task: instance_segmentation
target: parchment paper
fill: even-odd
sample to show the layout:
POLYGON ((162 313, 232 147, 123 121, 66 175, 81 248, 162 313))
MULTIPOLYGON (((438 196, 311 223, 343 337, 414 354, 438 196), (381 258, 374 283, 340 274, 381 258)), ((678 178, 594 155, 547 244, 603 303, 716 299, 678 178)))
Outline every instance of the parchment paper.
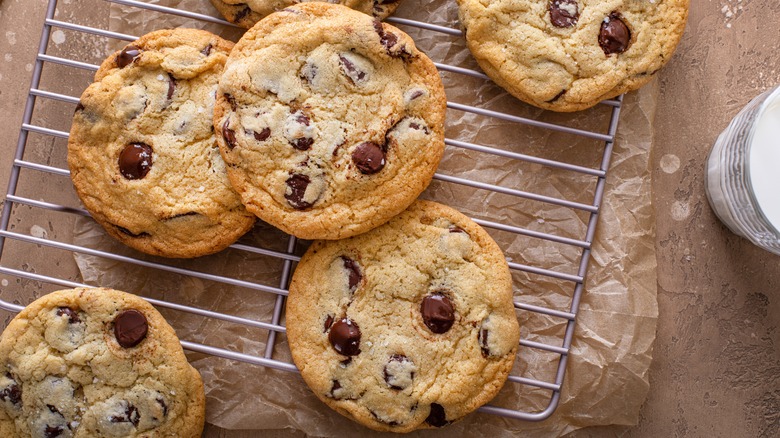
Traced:
MULTIPOLYGON (((523 422, 485 414, 473 414, 443 430, 419 432, 423 435, 513 436, 522 433, 533 436, 561 435, 585 426, 614 424, 634 425, 649 387, 647 375, 655 336, 657 314, 653 208, 651 202, 650 157, 657 88, 654 82, 625 99, 597 233, 559 406, 551 418, 539 423, 523 422)), ((202 374, 207 388, 207 421, 227 429, 299 429, 313 436, 363 436, 369 431, 331 411, 312 395, 298 374, 191 353, 189 358, 202 374)), ((85 282, 260 321, 271 321, 275 295, 77 254, 77 260, 85 282)), ((600 165, 603 142, 449 110, 446 136, 525 154, 596 168, 600 165)), ((576 239, 584 239, 588 216, 585 212, 435 180, 423 196, 455 207, 468 215, 576 239)), ((595 177, 448 146, 439 172, 588 204, 592 203, 595 177)), ((549 114, 520 103, 485 80, 443 73, 448 100, 593 131, 606 132, 610 109, 602 105, 576 114, 549 114)), ((254 355, 263 355, 267 331, 212 319, 161 309, 181 338, 254 355)), ((163 261, 168 264, 279 287, 283 262, 265 255, 232 250, 195 260, 163 261)), ((575 274, 581 250, 575 247, 489 229, 510 261, 575 274)), ((235 29, 112 5, 111 30, 136 35, 162 28, 179 26, 205 28, 235 41, 242 33, 235 29)), ((515 296, 520 302, 568 311, 574 283, 533 274, 514 272, 515 296)), ((477 68, 460 38, 404 28, 433 60, 470 68, 477 68)), ((565 328, 564 320, 519 310, 522 338, 560 346, 565 328)), ((542 411, 549 403, 550 391, 508 383, 491 404, 531 412, 542 411)), ((405 0, 396 15, 446 25, 458 22, 455 2, 405 0)), ((553 382, 559 355, 521 347, 513 374, 553 382)), ((113 241, 89 219, 78 221, 75 240, 78 244, 147 259, 113 241)), ((285 236, 262 222, 241 241, 281 251, 287 249, 285 236)), ((218 16, 207 0, 172 0, 152 2, 218 16)), ((274 359, 291 360, 283 334, 274 349, 274 359)), ((305 242, 297 248, 298 255, 304 250, 305 242)))

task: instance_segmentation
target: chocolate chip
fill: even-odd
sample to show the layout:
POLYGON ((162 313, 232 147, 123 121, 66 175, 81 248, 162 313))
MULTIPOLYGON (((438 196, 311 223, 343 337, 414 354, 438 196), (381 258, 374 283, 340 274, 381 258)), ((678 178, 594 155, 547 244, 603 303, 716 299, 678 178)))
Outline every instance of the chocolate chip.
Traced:
POLYGON ((62 426, 54 426, 46 425, 45 429, 44 430, 44 434, 46 438, 55 438, 60 436, 64 431, 64 427, 62 426))
POLYGON ((418 89, 419 90, 414 90, 409 97, 409 100, 414 100, 418 98, 419 97, 423 96, 424 92, 423 91, 418 89))
POLYGON ((366 72, 359 69, 353 62, 343 55, 339 55, 339 57, 341 68, 345 75, 351 80, 353 84, 360 82, 364 80, 366 76, 366 72))
POLYGON ((352 357, 348 357, 347 359, 340 361, 341 366, 344 367, 348 366, 352 361, 353 360, 352 357))
POLYGON ((353 161, 360 172, 367 175, 374 174, 382 170, 386 163, 385 154, 383 147, 373 142, 363 142, 356 147, 352 154, 353 161))
POLYGON ((230 120, 228 117, 223 124, 222 129, 222 135, 227 145, 231 150, 237 146, 237 141, 235 136, 235 132, 229 128, 230 120))
POLYGON ((56 314, 58 316, 62 316, 64 315, 69 317, 69 323, 74 324, 72 323, 77 323, 81 322, 78 313, 74 310, 68 307, 58 307, 56 314))
POLYGON ((76 113, 85 109, 84 105, 80 102, 79 101, 74 111, 74 113, 76 113))
POLYGON ((480 329, 478 333, 478 340, 481 350, 483 357, 488 357, 490 354, 488 343, 489 330, 485 329, 480 329))
POLYGON ((440 405, 436 403, 432 403, 430 406, 430 411, 429 415, 426 419, 425 422, 430 425, 436 427, 443 427, 449 423, 446 419, 446 414, 444 408, 440 405))
POLYGON ((579 16, 579 8, 576 0, 551 0, 549 5, 550 19, 552 24, 557 27, 564 28, 573 26, 577 23, 579 16))
POLYGON ((390 32, 386 32, 380 20, 375 19, 373 25, 380 38, 380 43, 385 46, 388 51, 391 55, 390 48, 394 46, 398 41, 398 37, 394 34, 390 32))
POLYGON ((258 141, 264 141, 269 138, 271 134, 271 130, 269 127, 265 127, 259 132, 254 132, 253 134, 254 138, 258 141))
POLYGON ((344 318, 332 324, 329 334, 329 340, 334 349, 340 354, 347 356, 354 356, 360 353, 360 346, 361 332, 358 325, 353 321, 348 318, 344 318))
POLYGON ((235 98, 231 95, 226 93, 224 94, 223 95, 226 100, 227 100, 233 111, 236 111, 237 107, 237 104, 235 98))
POLYGON ((141 49, 136 46, 132 45, 128 45, 117 55, 116 59, 116 63, 119 68, 123 68, 135 61, 135 60, 141 53, 141 49))
POLYGON ((332 382, 331 395, 335 391, 342 388, 340 382, 337 380, 333 380, 332 382))
POLYGON ((556 101, 562 97, 567 91, 568 90, 564 89, 551 99, 545 102, 550 103, 552 103, 556 101))
POLYGON ((168 413, 168 406, 163 397, 157 397, 156 400, 157 403, 160 404, 163 411, 163 416, 166 417, 167 417, 168 413))
POLYGON ((144 314, 134 309, 130 309, 122 312, 114 318, 114 333, 117 341, 122 347, 129 348, 134 347, 144 340, 148 332, 148 324, 144 314))
POLYGON ((140 415, 137 408, 127 401, 127 405, 125 409, 124 415, 113 415, 108 419, 113 423, 131 423, 134 427, 138 427, 140 419, 140 415))
POLYGON ((167 94, 167 100, 171 100, 175 91, 176 85, 176 81, 174 77, 169 73, 168 74, 169 82, 167 94))
POLYGON ((404 355, 398 354, 393 354, 384 368, 384 381, 393 389, 398 390, 402 390, 408 387, 414 377, 414 365, 410 359, 404 355))
POLYGON ((463 229, 457 226, 453 225, 448 228, 448 229, 450 233, 464 233, 468 234, 463 229))
POLYGON ((314 204, 304 200, 307 187, 311 182, 310 178, 306 175, 300 174, 294 174, 285 181, 289 189, 285 194, 285 198, 292 207, 298 210, 304 210, 309 208, 314 204))
POLYGON ((421 304, 421 313, 425 324, 433 333, 442 334, 448 331, 452 326, 454 322, 454 306, 451 300, 446 296, 440 292, 435 293, 424 297, 421 304))
MULTIPOLYGON (((314 142, 313 138, 309 137, 305 135, 299 137, 293 138, 289 140, 290 144, 296 149, 303 151, 310 149, 314 142)), ((310 126, 310 120, 308 116, 299 110, 294 116, 293 122, 303 126, 310 126)))
POLYGON ((120 172, 126 179, 131 180, 142 179, 147 175, 151 168, 153 163, 152 154, 152 147, 143 143, 131 143, 124 148, 119 155, 118 164, 120 172))
POLYGON ((205 56, 209 56, 211 52, 213 47, 211 43, 209 43, 200 53, 204 55, 205 56))
POLYGON ((354 292, 359 284, 363 277, 361 272, 360 267, 356 261, 352 259, 342 255, 343 264, 348 273, 348 283, 350 291, 354 292))
POLYGON ((631 36, 630 31, 618 12, 613 12, 602 22, 598 40, 599 44, 606 55, 625 52, 629 45, 631 36))
MULTIPOLYGON (((245 7, 236 13, 234 18, 234 22, 238 22, 245 18, 245 17, 251 13, 251 9, 246 5, 244 5, 245 7)), ((240 6, 240 4, 236 5, 234 6, 240 6)))
POLYGON ((151 235, 148 232, 134 233, 127 229, 123 227, 116 225, 114 225, 119 231, 131 237, 137 238, 140 237, 146 237, 151 235))
POLYGON ((369 413, 370 412, 374 418, 374 419, 391 427, 397 426, 400 424, 396 421, 392 420, 389 421, 383 418, 378 414, 372 410, 369 409, 369 413))
POLYGON ((4 401, 8 401, 15 405, 21 406, 22 398, 22 393, 21 388, 18 384, 13 378, 10 373, 6 373, 6 377, 12 381, 12 383, 0 390, 0 400, 4 401))
POLYGON ((326 333, 331 326, 333 322, 333 315, 328 314, 324 323, 324 328, 323 333, 326 333))
POLYGON ((62 415, 58 409, 55 406, 48 404, 46 405, 50 412, 57 414, 62 415))

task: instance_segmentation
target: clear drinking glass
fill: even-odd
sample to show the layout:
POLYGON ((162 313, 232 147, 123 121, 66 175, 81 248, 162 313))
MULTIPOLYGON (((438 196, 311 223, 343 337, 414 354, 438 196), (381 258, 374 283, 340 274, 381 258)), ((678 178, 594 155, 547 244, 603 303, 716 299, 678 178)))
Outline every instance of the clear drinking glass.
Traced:
POLYGON ((758 246, 780 256, 780 85, 753 99, 731 122, 729 126, 722 132, 712 148, 706 164, 705 187, 710 205, 722 222, 736 234, 746 238, 758 246))

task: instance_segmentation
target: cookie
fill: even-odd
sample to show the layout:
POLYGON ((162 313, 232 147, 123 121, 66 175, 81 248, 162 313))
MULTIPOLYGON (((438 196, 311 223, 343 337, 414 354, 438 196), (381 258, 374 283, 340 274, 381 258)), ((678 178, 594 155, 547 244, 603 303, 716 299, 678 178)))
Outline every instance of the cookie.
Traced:
POLYGON ((170 257, 194 257, 214 253, 227 247, 253 226, 255 217, 244 208, 239 197, 231 187, 214 135, 212 123, 217 84, 233 44, 205 31, 190 29, 152 31, 105 60, 95 75, 95 81, 83 93, 74 116, 68 144, 68 161, 74 186, 85 207, 109 234, 130 247, 149 254, 170 257))
POLYGON ((244 35, 231 53, 219 86, 214 123, 230 180, 250 212, 283 231, 305 239, 338 239, 353 236, 382 224, 411 204, 430 182, 444 151, 443 130, 446 102, 441 80, 433 63, 417 49, 411 39, 398 29, 343 6, 323 3, 302 3, 268 16, 244 35))
POLYGON ((682 35, 688 15, 689 0, 499 0, 488 2, 477 0, 458 0, 460 17, 469 49, 484 72, 498 84, 519 99, 541 108, 564 112, 586 109, 601 101, 638 88, 647 83, 670 59, 682 35))
MULTIPOLYGON (((297 0, 210 0, 216 9, 230 22, 245 28, 250 28, 263 18, 272 13, 301 2, 297 0)), ((379 19, 383 19, 392 14, 399 5, 401 0, 334 0, 334 2, 364 13, 379 19)))
POLYGON ((339 241, 315 241, 294 271, 286 311, 286 327, 293 359, 303 378, 319 399, 340 413, 370 428, 381 431, 406 432, 420 428, 441 427, 462 417, 492 399, 503 385, 513 365, 519 340, 519 327, 514 309, 510 272, 501 250, 484 230, 465 216, 446 206, 428 201, 419 201, 388 223, 362 235, 339 241))
POLYGON ((199 437, 204 426, 205 410, 204 388, 199 373, 189 365, 174 331, 151 305, 136 296, 115 290, 78 288, 51 293, 33 302, 19 313, 6 328, 0 339, 0 435, 6 437, 181 437, 199 437))

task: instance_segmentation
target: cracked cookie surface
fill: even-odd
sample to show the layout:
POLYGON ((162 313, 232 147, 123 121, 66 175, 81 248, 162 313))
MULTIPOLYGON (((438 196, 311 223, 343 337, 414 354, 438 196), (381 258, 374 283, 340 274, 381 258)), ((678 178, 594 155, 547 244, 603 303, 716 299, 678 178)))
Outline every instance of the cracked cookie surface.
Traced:
POLYGON ((683 33, 690 0, 500 0, 488 2, 481 0, 458 0, 460 17, 469 49, 485 73, 516 98, 541 108, 566 112, 586 109, 601 101, 638 88, 650 81, 656 72, 669 61, 683 33))
POLYGON ((105 60, 95 75, 95 80, 82 95, 74 116, 68 146, 68 161, 74 186, 85 207, 109 234, 132 248, 151 254, 169 257, 194 257, 213 253, 227 247, 252 227, 256 218, 244 208, 230 184, 214 135, 212 123, 217 83, 233 44, 208 32, 191 29, 160 30, 147 34, 105 60))
POLYGON ((430 182, 444 150, 443 129, 446 101, 441 80, 433 63, 415 47, 411 39, 400 30, 345 7, 323 3, 303 3, 268 16, 243 36, 232 51, 219 86, 214 122, 221 151, 227 165, 229 178, 249 211, 283 231, 304 239, 337 239, 353 236, 382 224, 411 204, 430 182))
MULTIPOLYGON (((301 2, 297 0, 210 0, 214 7, 230 22, 245 28, 250 28, 263 18, 272 13, 301 2)), ((329 3, 337 3, 379 19, 383 19, 392 14, 402 0, 334 0, 329 3)), ((313 0, 303 0, 304 2, 313 0)))
POLYGON ((200 375, 187 361, 174 331, 151 305, 136 296, 115 290, 79 288, 54 292, 31 303, 11 321, 0 339, 0 433, 2 437, 199 437, 203 429, 205 414, 205 396, 200 375))
POLYGON ((420 428, 441 427, 462 417, 492 399, 503 385, 513 365, 519 340, 519 328, 513 304, 510 272, 501 250, 482 228, 455 210, 434 202, 419 201, 384 225, 364 234, 340 241, 315 241, 302 259, 294 272, 287 303, 286 326, 293 359, 303 378, 318 398, 337 411, 373 429, 382 431, 407 432, 420 428))

